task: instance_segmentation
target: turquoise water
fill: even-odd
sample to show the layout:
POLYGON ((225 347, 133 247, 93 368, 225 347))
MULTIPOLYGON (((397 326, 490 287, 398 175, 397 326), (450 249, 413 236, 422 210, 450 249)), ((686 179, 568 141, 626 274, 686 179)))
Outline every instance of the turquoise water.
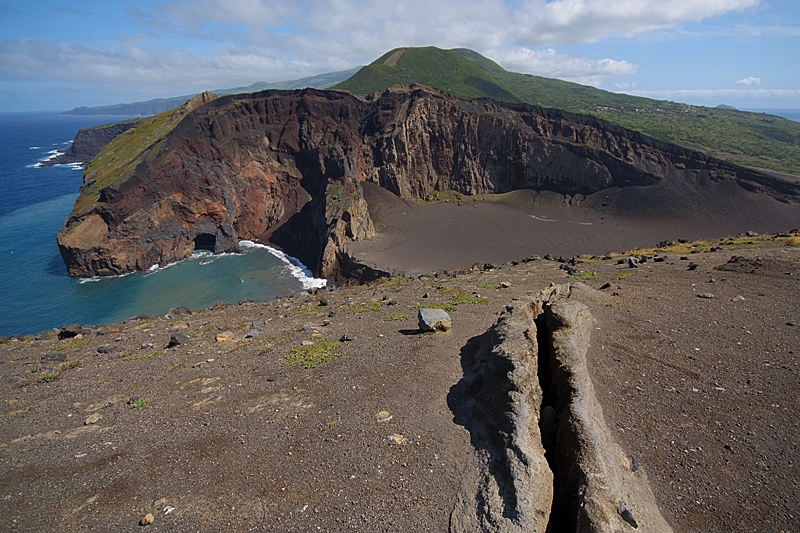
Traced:
POLYGON ((71 210, 82 182, 81 172, 70 166, 36 168, 36 163, 50 156, 53 150, 64 149, 80 128, 122 118, 94 117, 73 117, 41 113, 37 114, 0 114, 0 183, 3 193, 0 200, 0 336, 34 333, 69 323, 98 324, 117 322, 137 315, 164 314, 172 307, 182 305, 194 310, 207 307, 221 301, 235 303, 243 299, 266 301, 298 292, 308 287, 321 286, 322 280, 314 280, 299 263, 270 248, 243 242, 243 254, 226 254, 215 256, 203 251, 190 259, 156 270, 109 278, 77 279, 68 277, 58 251, 55 237, 71 210))

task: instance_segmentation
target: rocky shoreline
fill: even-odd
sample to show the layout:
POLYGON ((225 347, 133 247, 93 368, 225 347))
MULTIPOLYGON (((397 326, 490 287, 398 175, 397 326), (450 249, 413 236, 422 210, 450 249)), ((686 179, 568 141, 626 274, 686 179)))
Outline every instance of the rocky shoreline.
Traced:
POLYGON ((784 528, 792 519, 796 474, 792 462, 800 433, 794 418, 798 381, 800 236, 785 234, 776 237, 731 239, 615 255, 557 260, 536 259, 412 277, 398 277, 262 303, 221 304, 200 312, 136 318, 121 324, 4 340, 0 345, 2 428, 0 435, 0 522, 5 531, 139 530, 143 519, 149 529, 181 531, 229 529, 359 531, 469 531, 477 524, 487 531, 543 530, 549 520, 596 525, 603 531, 646 530, 707 531, 738 524, 741 530, 784 528), (421 333, 415 317, 419 308, 444 308, 453 320, 449 332, 421 333), (584 378, 554 372, 579 353, 585 353, 584 378), (551 498, 542 495, 549 482, 535 482, 534 472, 552 472, 551 498), (569 382, 573 400, 559 396, 569 382))

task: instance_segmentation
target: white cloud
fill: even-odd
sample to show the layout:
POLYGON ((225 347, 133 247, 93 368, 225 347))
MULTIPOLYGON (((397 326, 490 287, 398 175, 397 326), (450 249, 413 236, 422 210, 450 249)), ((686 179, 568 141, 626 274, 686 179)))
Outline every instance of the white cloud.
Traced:
POLYGON ((593 59, 561 53, 552 48, 541 50, 532 50, 525 48, 504 48, 488 51, 489 55, 506 69, 514 71, 563 79, 589 85, 599 85, 607 78, 622 75, 636 74, 639 66, 628 62, 610 59, 593 59))
POLYGON ((796 108, 800 107, 800 89, 762 89, 693 89, 671 90, 638 90, 622 91, 629 94, 662 100, 692 103, 699 105, 716 105, 722 103, 732 104, 738 107, 779 107, 796 108))
POLYGON ((558 51, 557 46, 639 35, 758 6, 760 0, 709 0, 698 2, 679 0, 525 0, 509 3, 503 0, 441 0, 434 5, 428 0, 377 0, 369 2, 358 0, 194 0, 164 1, 139 4, 124 10, 133 29, 113 42, 99 44, 89 37, 77 36, 73 42, 50 43, 45 34, 14 42, 0 40, 0 80, 35 79, 74 82, 105 89, 117 84, 148 97, 186 94, 200 90, 245 85, 257 81, 278 81, 349 68, 371 61, 396 46, 468 47, 490 57, 509 69, 596 85, 616 76, 636 74, 638 66, 622 58, 587 58, 558 51))
POLYGON ((760 85, 761 83, 761 79, 757 77, 751 76, 746 77, 735 82, 735 85, 751 86, 760 85))

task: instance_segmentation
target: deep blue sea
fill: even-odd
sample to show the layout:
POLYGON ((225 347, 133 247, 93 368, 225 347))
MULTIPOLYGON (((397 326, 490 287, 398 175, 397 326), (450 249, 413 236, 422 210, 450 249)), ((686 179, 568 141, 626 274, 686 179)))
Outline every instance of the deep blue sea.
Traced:
POLYGON ((67 116, 56 113, 0 114, 0 270, 0 336, 35 333, 69 323, 98 324, 117 322, 139 315, 166 314, 171 307, 182 305, 194 310, 207 307, 221 301, 235 303, 243 299, 266 301, 298 292, 305 288, 321 285, 322 281, 311 278, 303 266, 275 250, 245 242, 245 253, 214 256, 201 253, 186 261, 151 271, 109 278, 77 279, 68 277, 57 247, 56 235, 71 211, 82 181, 82 169, 73 166, 37 167, 37 163, 68 147, 79 128, 126 119, 130 117, 67 116))

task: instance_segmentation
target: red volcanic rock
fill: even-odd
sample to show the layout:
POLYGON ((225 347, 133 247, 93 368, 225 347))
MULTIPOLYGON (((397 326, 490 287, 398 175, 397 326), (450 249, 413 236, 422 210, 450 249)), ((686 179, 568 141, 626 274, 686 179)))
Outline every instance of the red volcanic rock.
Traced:
POLYGON ((502 193, 517 189, 551 190, 589 204, 600 201, 589 196, 607 190, 619 209, 639 210, 663 208, 662 199, 670 198, 669 210, 683 208, 695 191, 713 186, 762 192, 787 203, 797 202, 800 186, 718 160, 701 153, 659 141, 591 117, 519 104, 503 104, 489 100, 462 100, 423 86, 395 87, 382 94, 361 99, 345 92, 307 89, 293 92, 274 91, 217 98, 204 93, 178 111, 154 118, 153 124, 168 124, 145 142, 148 122, 118 138, 89 166, 85 186, 58 240, 70 276, 121 274, 186 258, 198 247, 220 252, 236 250, 240 239, 266 239, 300 258, 320 276, 373 277, 381 273, 357 265, 347 253, 347 242, 371 238, 375 233, 360 183, 371 181, 407 200, 421 199, 436 190, 454 190, 465 194, 502 193), (659 187, 657 196, 618 195, 622 189, 659 187), (143 147, 136 155, 118 156, 133 145, 143 147), (116 165, 114 158, 129 157, 127 166, 116 165))

